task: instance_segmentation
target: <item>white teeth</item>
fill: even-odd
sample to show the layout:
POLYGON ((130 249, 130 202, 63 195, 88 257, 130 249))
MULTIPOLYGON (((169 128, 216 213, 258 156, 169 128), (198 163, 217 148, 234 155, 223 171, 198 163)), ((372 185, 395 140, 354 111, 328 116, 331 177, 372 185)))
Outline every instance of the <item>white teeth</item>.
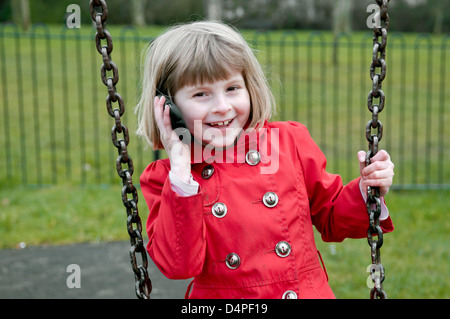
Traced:
POLYGON ((220 126, 218 127, 222 126, 225 126, 229 124, 230 124, 231 120, 223 122, 212 123, 208 124, 211 126, 220 126))

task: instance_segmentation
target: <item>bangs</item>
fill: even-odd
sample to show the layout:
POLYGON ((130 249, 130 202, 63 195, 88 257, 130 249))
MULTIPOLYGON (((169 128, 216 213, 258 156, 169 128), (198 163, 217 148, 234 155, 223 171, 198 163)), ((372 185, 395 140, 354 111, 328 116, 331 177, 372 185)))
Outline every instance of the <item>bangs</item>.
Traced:
POLYGON ((179 60, 173 74, 173 86, 175 92, 184 86, 190 86, 224 80, 228 79, 234 71, 238 71, 242 73, 245 67, 244 55, 246 49, 235 43, 227 42, 213 34, 202 35, 196 35, 195 39, 187 37, 185 42, 180 44, 180 52, 183 52, 183 59, 179 60))

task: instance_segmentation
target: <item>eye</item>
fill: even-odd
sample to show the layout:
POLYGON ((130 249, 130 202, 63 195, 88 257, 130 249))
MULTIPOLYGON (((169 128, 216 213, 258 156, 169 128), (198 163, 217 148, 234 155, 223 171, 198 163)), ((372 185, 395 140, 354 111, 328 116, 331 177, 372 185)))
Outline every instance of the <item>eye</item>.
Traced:
POLYGON ((232 86, 228 88, 227 91, 230 92, 235 91, 239 89, 239 86, 232 86))
POLYGON ((197 92, 199 93, 195 93, 194 96, 195 97, 202 97, 206 96, 206 93, 202 92, 197 92))

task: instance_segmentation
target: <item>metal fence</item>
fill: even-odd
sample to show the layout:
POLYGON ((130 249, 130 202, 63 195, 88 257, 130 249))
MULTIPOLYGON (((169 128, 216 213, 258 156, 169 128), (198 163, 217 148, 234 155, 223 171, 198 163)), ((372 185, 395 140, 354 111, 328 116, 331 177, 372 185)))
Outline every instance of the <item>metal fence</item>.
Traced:
MULTIPOLYGON (((99 75, 101 61, 95 48, 92 30, 58 29, 37 24, 27 33, 21 32, 12 23, 0 26, 0 96, 1 114, 0 155, 2 187, 14 185, 81 184, 103 184, 116 183, 115 150, 110 141, 112 120, 106 112, 105 102, 106 94, 99 75)), ((278 104, 278 113, 273 120, 295 120, 306 124, 312 136, 328 158, 328 171, 341 174, 345 182, 359 175, 356 153, 361 149, 366 150, 365 127, 371 116, 367 108, 367 96, 372 87, 369 70, 372 53, 371 33, 343 34, 333 38, 329 33, 282 32, 243 32, 255 51, 268 76, 278 104)), ((388 150, 396 166, 395 187, 399 189, 448 189, 450 185, 450 170, 449 111, 450 91, 446 87, 450 82, 450 41, 448 36, 406 35, 391 33, 389 39, 387 53, 387 76, 382 86, 387 98, 385 110, 379 115, 385 129, 381 147, 388 150)), ((132 133, 136 129, 134 109, 139 93, 140 53, 151 38, 140 35, 134 28, 112 29, 114 44, 114 60, 119 68, 120 78, 118 89, 125 100, 126 111, 124 121, 132 133)), ((129 149, 137 175, 156 157, 154 153, 132 134, 129 149)))

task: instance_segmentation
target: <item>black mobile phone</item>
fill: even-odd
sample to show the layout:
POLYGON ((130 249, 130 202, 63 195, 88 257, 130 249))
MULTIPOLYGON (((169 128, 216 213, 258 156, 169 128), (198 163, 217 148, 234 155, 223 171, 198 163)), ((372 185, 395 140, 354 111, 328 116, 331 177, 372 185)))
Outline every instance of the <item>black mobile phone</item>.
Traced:
POLYGON ((166 106, 170 106, 170 116, 172 128, 178 134, 181 141, 186 143, 186 144, 191 142, 185 137, 190 136, 190 133, 182 116, 182 114, 180 110, 174 102, 166 95, 159 94, 158 96, 160 97, 164 96, 165 97, 164 108, 164 110, 166 106))

